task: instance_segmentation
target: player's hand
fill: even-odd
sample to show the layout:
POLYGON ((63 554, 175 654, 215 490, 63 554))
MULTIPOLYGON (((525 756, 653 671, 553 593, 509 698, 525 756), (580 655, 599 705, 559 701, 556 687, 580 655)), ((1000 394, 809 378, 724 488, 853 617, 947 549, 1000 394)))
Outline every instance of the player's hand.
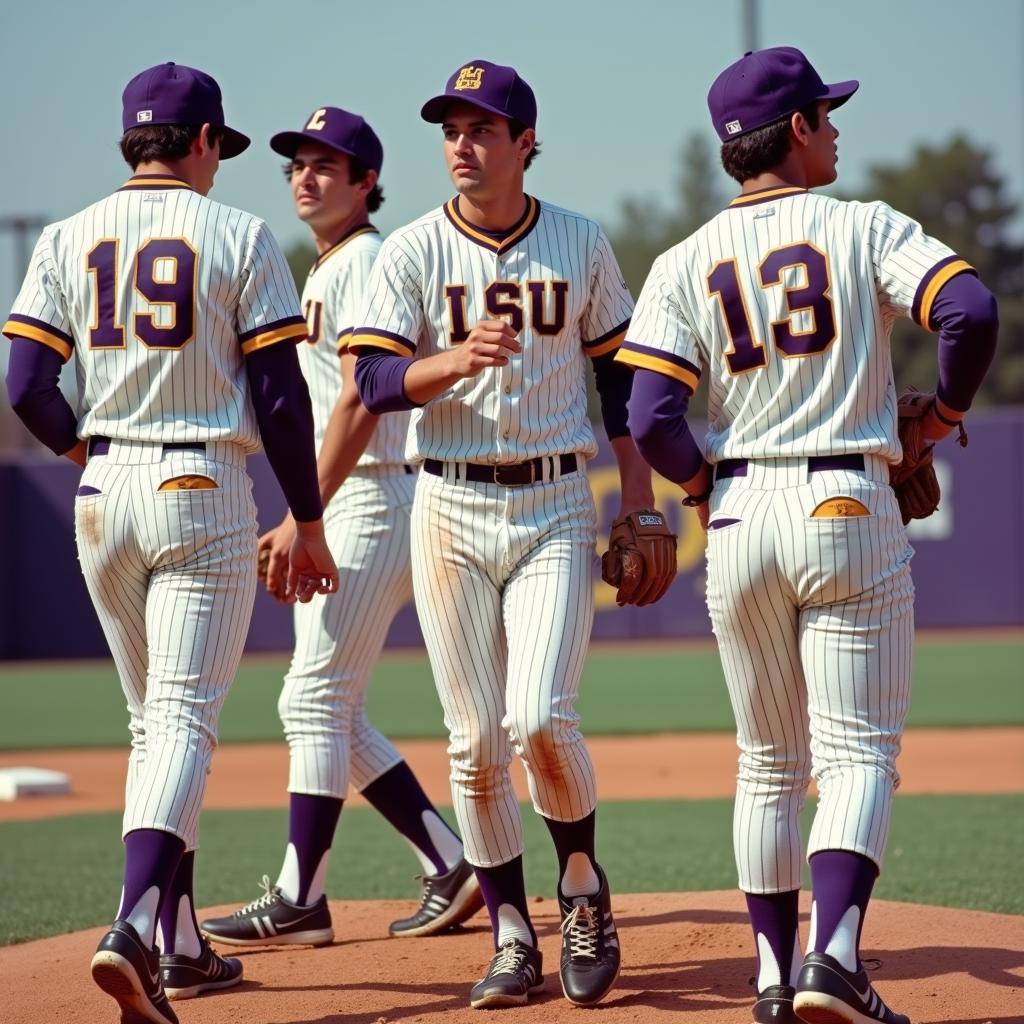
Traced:
POLYGON ((706 533, 708 529, 709 515, 709 501, 706 501, 694 508, 697 517, 702 530, 706 533))
POLYGON ((291 547, 285 600, 296 600, 303 604, 309 602, 315 594, 327 594, 337 592, 339 584, 338 568, 325 540, 322 519, 307 523, 295 523, 296 535, 291 547))
POLYGON ((261 569, 265 564, 265 572, 261 572, 261 577, 268 592, 276 599, 284 603, 293 603, 294 598, 288 599, 286 595, 291 550, 296 536, 295 523, 289 512, 278 526, 270 530, 260 537, 258 543, 258 558, 261 569))
POLYGON ((521 352, 521 346, 513 329, 505 320, 482 320, 474 326, 466 340, 450 350, 451 372, 462 378, 474 377, 487 367, 501 367, 508 364, 510 355, 521 352))

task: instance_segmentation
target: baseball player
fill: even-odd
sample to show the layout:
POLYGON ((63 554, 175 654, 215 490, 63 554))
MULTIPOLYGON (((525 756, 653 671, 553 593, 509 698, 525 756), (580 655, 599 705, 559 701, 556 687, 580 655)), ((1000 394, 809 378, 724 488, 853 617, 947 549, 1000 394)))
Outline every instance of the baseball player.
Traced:
POLYGON ((606 878, 594 855, 595 781, 574 705, 592 620, 591 574, 595 541, 595 510, 584 467, 597 450, 586 412, 585 362, 594 361, 609 436, 619 462, 625 511, 651 506, 651 476, 626 431, 624 406, 630 380, 613 363, 633 305, 601 228, 583 216, 541 202, 523 192, 523 173, 537 154, 535 95, 513 68, 478 60, 461 66, 420 112, 425 120, 442 125, 445 158, 457 197, 387 238, 370 275, 365 311, 349 347, 357 352, 356 377, 362 398, 372 413, 413 408, 408 456, 422 466, 412 512, 413 577, 417 608, 450 736, 452 790, 458 823, 491 918, 496 951, 486 975, 472 990, 470 1001, 477 1008, 521 1005, 543 985, 541 956, 525 900, 520 813, 508 772, 513 749, 525 764, 532 801, 551 832, 558 856, 563 942, 560 974, 565 995, 579 1005, 598 1002, 618 975, 620 954, 606 878))
POLYGON ((801 51, 784 47, 748 53, 718 76, 707 97, 726 169, 742 188, 730 207, 654 262, 618 358, 636 367, 629 421, 644 455, 659 472, 683 486, 708 529, 707 601, 737 724, 740 753, 733 839, 741 889, 745 892, 758 955, 755 1021, 824 1024, 907 1024, 907 1017, 888 1009, 869 982, 859 956, 861 927, 886 846, 900 741, 909 700, 913 628, 912 555, 888 472, 901 458, 889 346, 890 326, 902 315, 939 334, 938 387, 920 428, 934 442, 955 429, 971 402, 995 350, 995 302, 966 263, 907 217, 880 202, 843 202, 808 191, 836 180, 837 134, 829 113, 854 95, 856 80, 826 86, 801 51), (820 795, 809 842, 813 902, 806 956, 801 958, 797 922, 801 864, 800 811, 812 773, 820 795), (707 462, 685 426, 686 403, 703 375, 709 387, 707 462))
POLYGON ((287 264, 263 221, 207 199, 220 160, 241 154, 250 139, 225 125, 220 89, 210 75, 169 62, 143 71, 124 88, 122 154, 135 173, 123 187, 81 212, 44 229, 4 332, 12 341, 7 383, 14 408, 40 441, 84 467, 75 503, 77 543, 82 570, 127 697, 132 737, 124 818, 125 870, 120 909, 91 962, 93 978, 120 1005, 122 1021, 176 1022, 168 1001, 234 985, 241 979, 242 963, 217 957, 197 931, 191 883, 199 815, 221 707, 240 660, 256 587, 256 514, 244 460, 262 442, 296 521, 286 593, 302 602, 337 589, 338 573, 324 538, 309 396, 294 347, 307 333, 287 264), (74 412, 56 387, 60 366, 75 354, 80 407, 74 412))
MULTIPOLYGON (((409 555, 409 522, 416 477, 403 456, 408 413, 376 417, 361 404, 354 383, 355 356, 347 350, 367 279, 382 240, 368 218, 384 201, 378 179, 384 154, 378 137, 363 117, 326 105, 313 112, 301 130, 275 134, 270 147, 287 159, 286 172, 298 216, 310 227, 318 254, 301 296, 309 335, 298 353, 312 396, 327 539, 343 582, 341 594, 295 605, 296 647, 278 707, 290 746, 290 811, 288 844, 277 882, 265 895, 229 917, 203 921, 202 931, 220 942, 244 946, 331 942, 333 929, 324 889, 330 846, 350 781, 410 843, 423 867, 422 899, 415 915, 391 923, 392 935, 429 935, 459 923, 481 909, 482 897, 460 841, 435 810, 398 750, 367 720, 365 690, 393 617, 413 593, 409 555)), ((279 594, 295 529, 291 515, 259 540, 268 555, 267 586, 279 594)))

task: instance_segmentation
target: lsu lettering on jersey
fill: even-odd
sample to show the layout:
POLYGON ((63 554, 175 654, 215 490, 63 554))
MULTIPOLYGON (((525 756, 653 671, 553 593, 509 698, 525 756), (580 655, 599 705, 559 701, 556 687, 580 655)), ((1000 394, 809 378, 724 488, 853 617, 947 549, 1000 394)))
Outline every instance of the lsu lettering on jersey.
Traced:
MULTIPOLYGON (((347 348, 362 311, 365 290, 373 264, 381 246, 381 236, 371 224, 364 224, 354 229, 318 258, 311 269, 303 290, 302 306, 307 322, 307 343, 299 346, 299 359, 310 390, 318 451, 322 445, 327 425, 344 385, 338 364, 340 355, 347 348)), ((366 449, 356 465, 361 466, 403 463, 409 413, 394 413, 380 418, 366 449)))
POLYGON ((133 176, 121 189, 71 217, 44 228, 4 333, 29 338, 55 349, 66 360, 75 354, 81 414, 77 434, 147 442, 228 441, 254 452, 260 444, 245 377, 244 356, 266 345, 303 338, 306 331, 290 269, 266 224, 254 216, 207 199, 170 175, 133 176))
POLYGON ((925 235, 919 224, 881 202, 845 202, 786 186, 740 196, 724 211, 654 262, 617 360, 663 373, 695 389, 703 369, 710 373, 706 454, 711 463, 727 458, 764 459, 852 453, 877 454, 894 463, 901 457, 896 431, 896 403, 888 338, 895 318, 907 315, 928 329, 933 298, 950 278, 972 268, 943 244, 925 235))
POLYGON ((507 366, 487 368, 475 377, 465 379, 411 414, 408 458, 512 464, 538 456, 577 452, 591 458, 597 451, 587 412, 586 357, 617 350, 623 339, 633 303, 601 227, 585 217, 527 197, 526 211, 518 223, 500 236, 482 232, 462 218, 457 197, 392 235, 384 242, 369 281, 363 314, 351 348, 381 348, 403 355, 431 356, 462 343, 479 320, 505 318, 516 331, 523 351, 511 357, 507 366))

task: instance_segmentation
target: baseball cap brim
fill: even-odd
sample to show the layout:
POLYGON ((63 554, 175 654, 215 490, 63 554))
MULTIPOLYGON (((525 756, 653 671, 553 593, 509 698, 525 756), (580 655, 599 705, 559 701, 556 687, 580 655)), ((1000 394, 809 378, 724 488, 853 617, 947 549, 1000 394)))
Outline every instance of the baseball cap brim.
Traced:
POLYGON ((251 139, 243 134, 226 126, 222 126, 223 133, 220 143, 220 159, 228 159, 238 156, 248 148, 251 143, 251 139))
POLYGON ((308 142, 315 143, 329 149, 344 153, 349 156, 355 156, 351 149, 343 147, 331 141, 319 134, 293 131, 286 131, 275 134, 270 141, 271 150, 291 160, 300 146, 308 142))
POLYGON ((843 82, 832 84, 827 86, 825 94, 819 98, 830 100, 830 109, 835 109, 843 104, 852 97, 859 87, 859 81, 855 80, 849 80, 843 82))
POLYGON ((447 109, 454 103, 462 102, 486 110, 508 120, 508 113, 496 107, 461 94, 457 95, 451 95, 446 93, 432 98, 421 107, 421 118, 427 122, 439 124, 443 123, 447 109))

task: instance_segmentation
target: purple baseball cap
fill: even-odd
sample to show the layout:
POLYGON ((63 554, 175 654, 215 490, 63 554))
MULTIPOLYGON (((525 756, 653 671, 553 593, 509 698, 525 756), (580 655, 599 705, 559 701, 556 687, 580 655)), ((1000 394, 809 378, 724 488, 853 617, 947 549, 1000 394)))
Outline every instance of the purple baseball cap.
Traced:
POLYGON ((728 67, 716 78, 708 94, 708 104, 714 126, 721 140, 725 142, 785 117, 818 100, 830 100, 832 109, 846 102, 859 87, 859 81, 852 80, 826 85, 804 54, 798 49, 791 47, 778 47, 755 51, 749 51, 738 61, 728 67))
POLYGON ((322 107, 314 111, 300 131, 288 131, 275 134, 270 141, 271 149, 291 160, 304 142, 313 142, 346 154, 356 159, 365 166, 380 174, 383 158, 383 147, 377 135, 363 117, 336 107, 322 107))
POLYGON ((443 123, 447 108, 455 101, 465 102, 512 120, 517 120, 531 129, 536 129, 537 107, 534 92, 512 67, 499 65, 483 60, 475 60, 462 65, 448 80, 443 93, 428 100, 421 109, 421 117, 429 123, 443 123))
POLYGON ((134 77, 124 89, 122 123, 124 132, 136 127, 152 125, 200 125, 207 122, 224 130, 220 145, 220 158, 225 159, 237 156, 249 146, 250 138, 225 125, 220 87, 212 77, 199 70, 169 62, 145 70, 134 77))

